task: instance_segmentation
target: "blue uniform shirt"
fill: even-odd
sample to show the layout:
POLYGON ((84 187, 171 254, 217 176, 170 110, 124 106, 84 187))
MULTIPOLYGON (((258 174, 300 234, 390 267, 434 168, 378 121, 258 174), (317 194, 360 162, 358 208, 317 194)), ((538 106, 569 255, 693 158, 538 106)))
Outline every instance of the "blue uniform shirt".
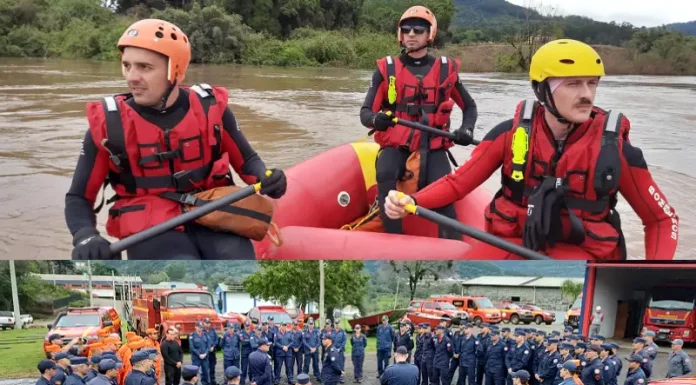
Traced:
POLYGON ((310 331, 309 329, 305 332, 303 336, 303 340, 304 350, 305 354, 310 354, 310 348, 318 349, 321 344, 321 341, 319 337, 319 330, 315 328, 310 331))
POLYGON ((392 348, 395 336, 395 333, 391 325, 388 324, 385 326, 381 324, 377 327, 377 350, 391 350, 392 348))
POLYGON ((360 338, 353 334, 350 340, 352 348, 351 356, 357 356, 355 357, 363 356, 365 352, 365 349, 367 345, 367 338, 364 334, 360 334, 360 338))

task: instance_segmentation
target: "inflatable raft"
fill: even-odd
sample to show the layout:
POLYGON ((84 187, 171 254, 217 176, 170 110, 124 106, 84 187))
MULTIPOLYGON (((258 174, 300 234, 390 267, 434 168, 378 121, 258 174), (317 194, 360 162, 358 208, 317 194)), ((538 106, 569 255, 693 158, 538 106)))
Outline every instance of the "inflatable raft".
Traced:
MULTIPOLYGON (((295 260, 368 260, 372 259, 411 260, 438 260, 447 259, 480 260, 520 259, 523 258, 466 236, 460 241, 437 238, 438 226, 434 223, 419 217, 410 215, 403 219, 403 235, 345 230, 340 228, 366 215, 376 196, 376 173, 375 164, 379 146, 374 143, 352 143, 335 147, 286 170, 288 185, 286 194, 280 199, 275 201, 273 220, 280 230, 283 240, 280 246, 273 245, 268 238, 254 244, 258 259, 295 260)), ((478 188, 454 205, 460 222, 479 229, 484 229, 484 210, 494 196, 482 188, 478 188)), ((589 254, 571 245, 561 245, 548 254, 555 259, 590 260, 594 258, 589 254)), ((507 239, 520 245, 521 239, 507 239)))

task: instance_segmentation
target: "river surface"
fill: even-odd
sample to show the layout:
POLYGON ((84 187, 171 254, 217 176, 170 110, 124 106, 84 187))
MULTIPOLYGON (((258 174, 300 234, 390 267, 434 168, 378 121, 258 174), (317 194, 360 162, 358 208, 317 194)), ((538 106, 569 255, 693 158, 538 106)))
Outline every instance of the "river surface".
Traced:
MULTIPOLYGON (((103 62, 0 58, 0 220, 0 259, 69 259, 72 246, 64 218, 64 200, 87 127, 85 103, 107 95, 127 91, 117 62, 103 62)), ((204 82, 230 88, 230 105, 250 142, 269 166, 286 168, 331 147, 362 138, 368 132, 359 122, 358 114, 372 71, 342 69, 250 67, 240 66, 204 66, 192 65, 187 75, 187 83, 204 82)), ((608 76, 602 80, 597 99, 599 107, 621 110, 632 121, 631 142, 642 149, 656 181, 680 217, 678 259, 696 259, 696 131, 696 77, 608 76)), ((461 74, 462 79, 478 104, 479 116, 475 136, 479 139, 496 124, 511 117, 517 101, 534 96, 528 84, 522 77, 498 74, 461 74)), ((622 198, 618 205, 632 260, 644 254, 642 223, 622 198)), ((472 149, 456 147, 453 154, 461 164, 472 149)), ((494 193, 499 183, 497 172, 483 186, 494 193)), ((456 110, 452 126, 458 126, 462 115, 456 110)), ((104 212, 98 217, 102 234, 105 219, 104 212)))

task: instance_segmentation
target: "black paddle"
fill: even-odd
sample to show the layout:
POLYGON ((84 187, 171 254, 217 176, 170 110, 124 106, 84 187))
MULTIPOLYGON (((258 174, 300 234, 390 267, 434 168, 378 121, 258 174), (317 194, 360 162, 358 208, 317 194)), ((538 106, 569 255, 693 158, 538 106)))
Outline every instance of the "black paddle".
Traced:
MULTIPOLYGON (((504 250, 518 255, 530 260, 550 260, 551 258, 547 256, 505 240, 481 230, 471 227, 428 209, 412 204, 407 204, 404 209, 411 214, 420 216, 438 224, 449 227, 459 232, 486 243, 504 250)), ((406 196, 402 193, 398 193, 399 200, 406 196)))
MULTIPOLYGON (((451 140, 454 140, 456 135, 452 132, 446 131, 432 127, 416 122, 400 119, 395 117, 391 120, 395 123, 414 129, 420 130, 428 133, 433 135, 445 137, 451 140)), ((476 145, 481 144, 479 140, 472 139, 472 143, 470 144, 476 145)), ((391 117, 391 110, 385 113, 391 117)))

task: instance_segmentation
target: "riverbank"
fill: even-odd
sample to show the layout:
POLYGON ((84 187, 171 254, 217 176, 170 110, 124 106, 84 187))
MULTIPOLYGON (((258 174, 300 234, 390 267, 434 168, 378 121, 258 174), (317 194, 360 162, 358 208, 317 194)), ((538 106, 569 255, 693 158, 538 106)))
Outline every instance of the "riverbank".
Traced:
MULTIPOLYGON (((330 30, 312 28, 301 25, 286 34, 276 34, 245 24, 243 17, 216 6, 194 6, 188 10, 169 8, 152 11, 147 17, 172 21, 190 36, 192 47, 192 63, 264 65, 288 67, 332 67, 362 69, 374 69, 376 60, 387 55, 396 55, 400 52, 394 35, 388 27, 376 29, 373 21, 363 21, 349 27, 340 26, 330 30), (214 28, 201 20, 214 20, 214 28)), ((17 3, 8 10, 9 18, 0 18, 0 40, 0 57, 23 57, 110 60, 118 60, 119 54, 116 44, 123 31, 137 18, 146 15, 118 14, 100 6, 97 0, 25 0, 35 6, 30 7, 17 3)), ((636 75, 696 75, 696 39, 665 31, 638 31, 620 47, 603 45, 597 46, 609 74, 636 75)), ((501 41, 489 41, 467 45, 453 44, 447 33, 441 33, 444 46, 438 53, 463 59, 462 72, 525 72, 512 46, 501 41)), ((494 36, 481 35, 479 41, 489 40, 494 36)), ((448 22, 440 26, 446 31, 448 22)))
MULTIPOLYGON (((696 51, 692 53, 690 60, 691 66, 684 71, 680 71, 675 69, 669 59, 663 59, 657 55, 645 54, 634 57, 628 48, 600 45, 594 47, 602 58, 604 62, 607 74, 614 75, 675 75, 696 76, 696 51)), ((510 45, 502 44, 476 44, 474 45, 450 45, 441 50, 437 51, 438 54, 461 58, 462 64, 460 72, 471 73, 504 72, 519 72, 519 69, 511 70, 500 64, 501 58, 514 54, 514 49, 510 45)))

